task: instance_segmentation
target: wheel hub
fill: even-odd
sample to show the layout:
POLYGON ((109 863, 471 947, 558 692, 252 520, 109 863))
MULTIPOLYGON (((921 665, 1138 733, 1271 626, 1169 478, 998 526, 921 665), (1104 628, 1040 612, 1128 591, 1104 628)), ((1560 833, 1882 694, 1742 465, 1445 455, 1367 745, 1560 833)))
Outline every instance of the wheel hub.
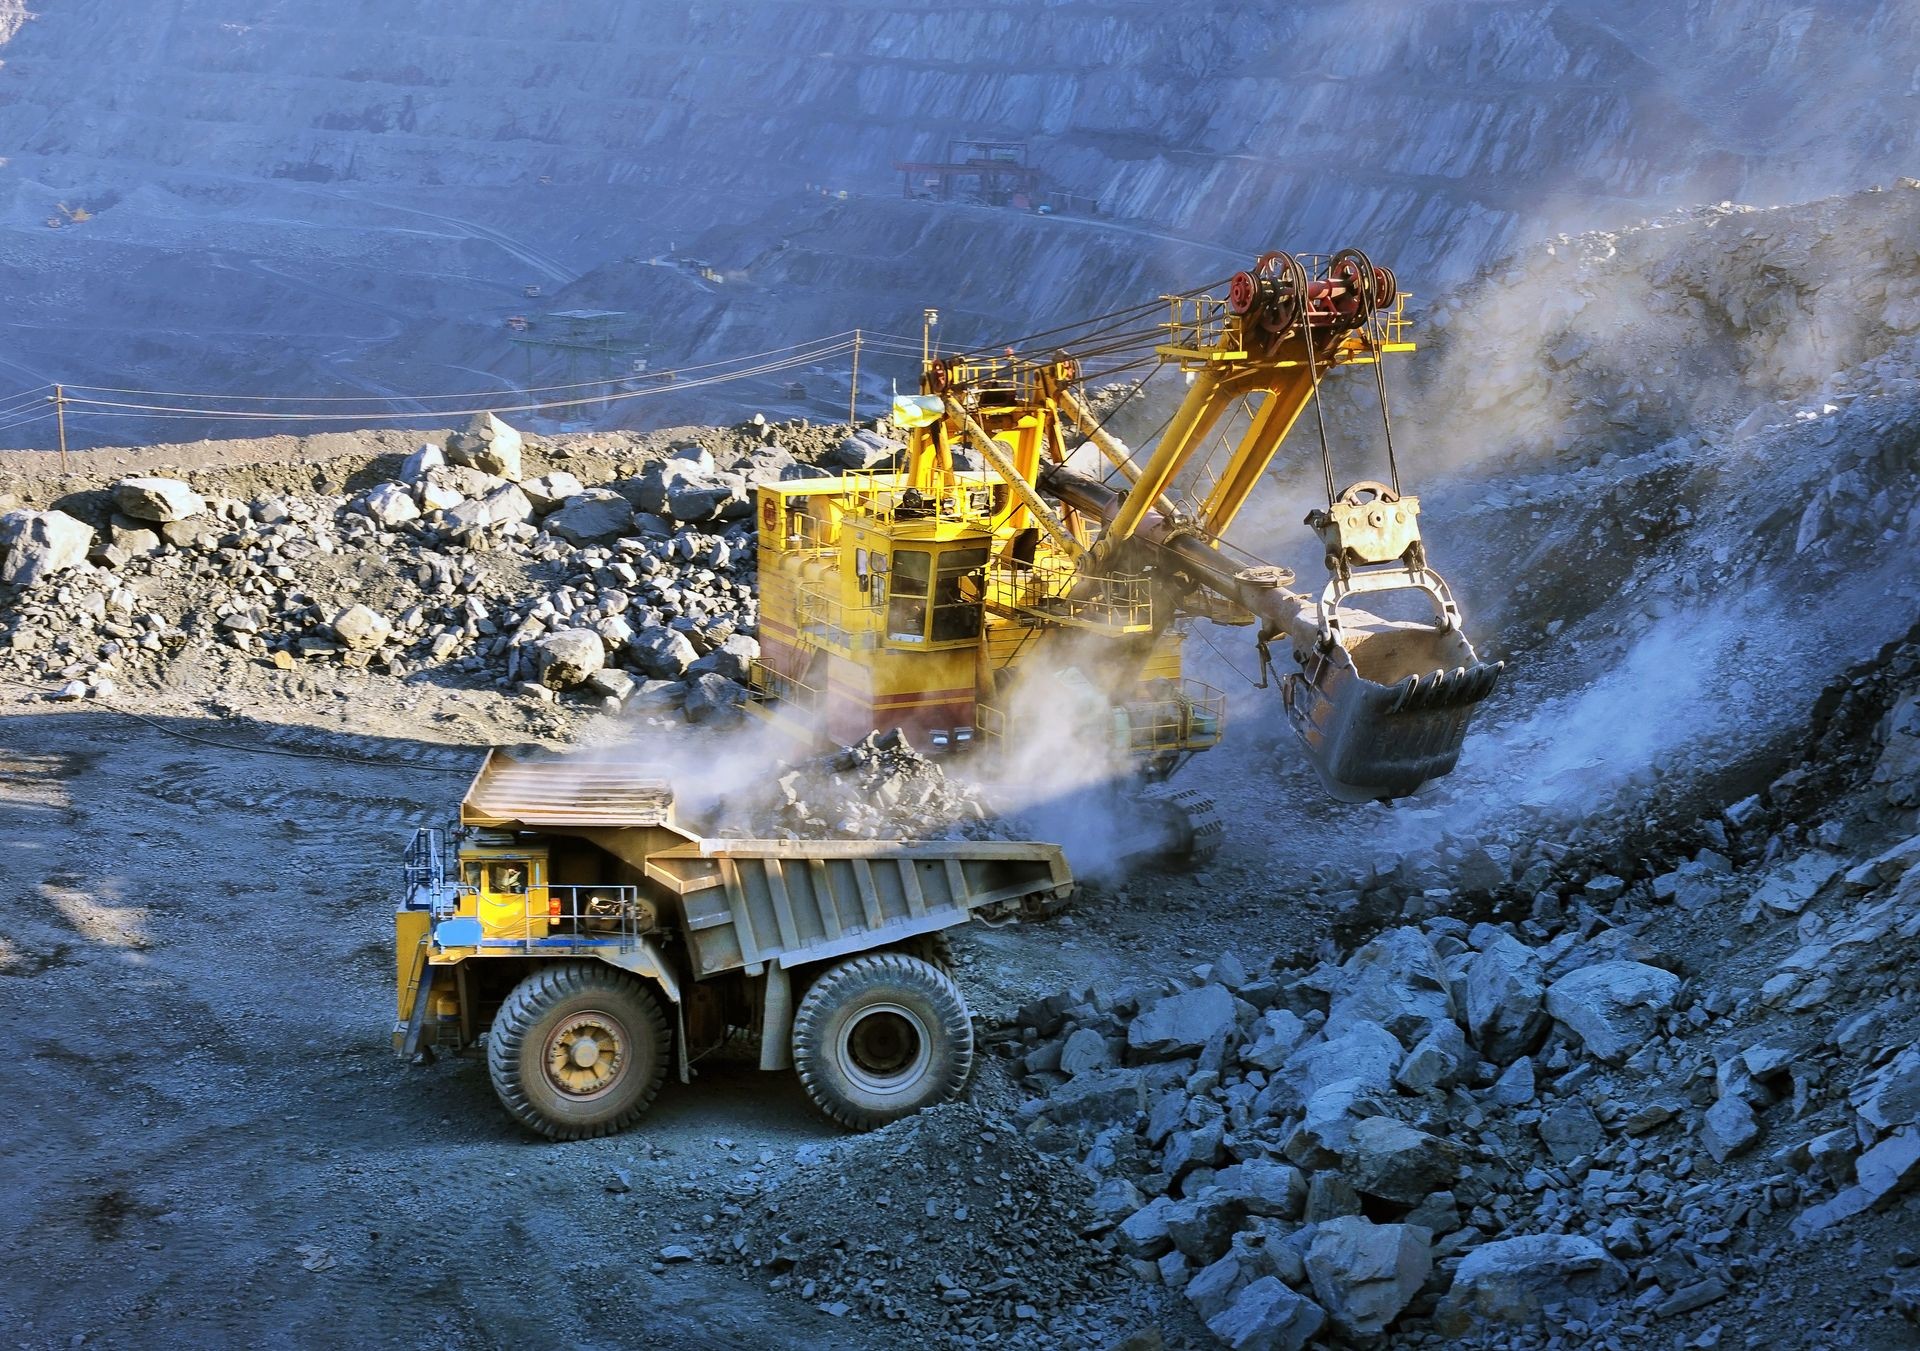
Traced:
POLYGON ((545 1061, 548 1080, 560 1091, 576 1097, 590 1097, 605 1091, 617 1078, 624 1062, 622 1033, 615 1021, 606 1014, 590 1012, 576 1015, 558 1027, 549 1039, 545 1061))
POLYGON ((869 1006, 849 1021, 842 1032, 841 1061, 847 1075, 869 1093, 900 1093, 913 1086, 927 1072, 931 1059, 931 1036, 918 1014, 901 1005, 888 1003, 869 1006))

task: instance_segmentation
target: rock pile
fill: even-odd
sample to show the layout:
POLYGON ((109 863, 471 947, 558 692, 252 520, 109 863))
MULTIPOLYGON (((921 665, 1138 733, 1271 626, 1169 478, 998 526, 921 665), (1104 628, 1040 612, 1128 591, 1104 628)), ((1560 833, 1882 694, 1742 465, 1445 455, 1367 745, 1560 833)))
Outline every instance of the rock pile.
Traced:
POLYGON ((892 1324, 894 1336, 948 1346, 1060 1347, 1104 1344, 1097 1305, 1121 1283, 1112 1258, 1081 1241, 1087 1183, 1064 1164, 1035 1152, 1010 1121, 966 1102, 938 1107, 865 1136, 803 1149, 790 1172, 763 1171, 738 1178, 727 1217, 704 1247, 709 1260, 737 1265, 833 1315, 892 1324))
MULTIPOLYGON (((1805 761, 1679 842, 1604 872, 1574 853, 1528 862, 1476 845, 1400 896, 1412 915, 1308 969, 1246 964, 1229 952, 1183 981, 1112 992, 1088 987, 1022 1009, 1005 1043, 1029 1096, 1015 1114, 1035 1146, 1072 1158, 1089 1181, 1101 1243, 1143 1279, 1178 1291, 1225 1346, 1302 1348, 1319 1338, 1489 1344, 1551 1332, 1582 1346, 1719 1345, 1732 1295, 1765 1339, 1771 1300, 1788 1300, 1814 1239, 1896 1208, 1909 1235, 1920 1198, 1920 837, 1876 766, 1906 755, 1900 711, 1920 680, 1920 645, 1906 644, 1830 699, 1805 761), (1845 796, 1814 796, 1809 776, 1846 772, 1845 796), (1891 839, 1857 859, 1847 846, 1891 839), (1443 888, 1449 871, 1474 887, 1443 888)), ((1915 1286, 1911 1249, 1858 1303, 1858 1318, 1902 1320, 1915 1286)))
POLYGON ((434 668, 547 702, 566 691, 604 705, 704 722, 729 716, 743 702, 751 663, 757 658, 753 523, 745 508, 753 482, 823 472, 763 438, 719 470, 710 451, 688 444, 630 476, 591 486, 566 469, 524 478, 528 448, 519 432, 484 414, 465 431, 406 456, 395 479, 354 494, 278 493, 247 500, 221 494, 218 474, 195 475, 202 488, 177 479, 138 476, 109 484, 97 525, 62 511, 13 510, 0 518, 0 638, 11 673, 101 695, 130 683, 155 683, 180 656, 215 645, 293 671, 315 663, 345 664, 408 678, 434 668))
POLYGON ((979 837, 989 830, 989 812, 975 789, 945 773, 941 765, 914 750, 897 730, 872 734, 850 747, 801 763, 778 777, 772 798, 754 805, 751 832, 785 838, 920 839, 979 837))

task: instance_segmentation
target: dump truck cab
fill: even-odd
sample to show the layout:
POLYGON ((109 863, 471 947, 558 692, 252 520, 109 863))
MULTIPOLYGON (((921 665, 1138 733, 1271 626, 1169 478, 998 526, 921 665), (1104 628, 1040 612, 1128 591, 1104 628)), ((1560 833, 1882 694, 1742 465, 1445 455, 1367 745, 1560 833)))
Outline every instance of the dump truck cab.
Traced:
POLYGON ((457 827, 419 829, 404 860, 404 896, 396 914, 396 1052, 415 1060, 485 1042, 490 1074, 504 1107, 532 1131, 561 1139, 618 1131, 643 1113, 670 1068, 689 1081, 695 1061, 735 1036, 758 1040, 761 1069, 795 1069, 820 1110, 851 1127, 872 1127, 958 1094, 966 1084, 974 1046, 969 1013, 943 957, 942 931, 978 918, 998 922, 1049 912, 1071 893, 1071 877, 1058 846, 1028 842, 767 840, 704 837, 676 820, 669 783, 635 764, 557 757, 524 761, 494 750, 463 800, 457 827))

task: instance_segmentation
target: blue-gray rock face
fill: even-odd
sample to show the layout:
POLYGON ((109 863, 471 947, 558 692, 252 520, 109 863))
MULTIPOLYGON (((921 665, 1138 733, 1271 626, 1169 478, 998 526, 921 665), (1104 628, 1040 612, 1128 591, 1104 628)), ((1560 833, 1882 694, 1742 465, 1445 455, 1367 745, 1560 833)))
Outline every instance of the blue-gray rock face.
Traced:
MULTIPOLYGON (((675 334, 674 361, 761 349, 857 324, 912 335, 922 305, 937 298, 978 327, 956 342, 1020 333, 1222 276, 1261 249, 1363 245, 1422 293, 1484 265, 1523 235, 1621 223, 1676 204, 1799 197, 1860 186, 1917 157, 1920 129, 1905 102, 1920 43, 1900 0, 1862 0, 1833 22, 1796 0, 1573 0, 1561 5, 1373 0, 1335 6, 958 3, 637 5, 621 0, 503 0, 467 8, 300 0, 64 0, 27 18, 23 0, 0 0, 0 138, 10 160, 0 199, 22 225, 1 271, 43 378, 179 389, 463 391, 625 376, 649 334, 675 334), (946 159, 950 135, 979 125, 1026 142, 1058 215, 903 200, 896 162, 946 159), (543 319, 576 281, 586 306, 647 317, 606 360, 537 344, 568 333, 543 319), (499 297, 525 289, 531 330, 512 342, 499 297), (61 287, 30 284, 53 262, 61 287)), ((619 419, 672 401, 652 398, 562 414, 619 419)), ((677 398, 684 414, 735 402, 724 386, 677 398)), ((870 350, 875 392, 913 365, 870 350)))

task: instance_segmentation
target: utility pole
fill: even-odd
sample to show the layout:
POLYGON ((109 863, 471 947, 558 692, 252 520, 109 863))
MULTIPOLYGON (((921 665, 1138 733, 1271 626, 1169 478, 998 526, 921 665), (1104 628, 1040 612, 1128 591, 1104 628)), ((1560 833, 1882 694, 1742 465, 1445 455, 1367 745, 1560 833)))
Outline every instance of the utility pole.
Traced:
POLYGON ((849 405, 849 426, 850 432, 854 429, 857 415, 856 411, 857 399, 859 360, 862 337, 861 330, 856 327, 852 351, 852 375, 849 405))
POLYGON ((55 384, 52 399, 54 405, 58 432, 59 464, 63 474, 67 469, 67 449, 64 416, 64 397, 63 386, 55 384))

